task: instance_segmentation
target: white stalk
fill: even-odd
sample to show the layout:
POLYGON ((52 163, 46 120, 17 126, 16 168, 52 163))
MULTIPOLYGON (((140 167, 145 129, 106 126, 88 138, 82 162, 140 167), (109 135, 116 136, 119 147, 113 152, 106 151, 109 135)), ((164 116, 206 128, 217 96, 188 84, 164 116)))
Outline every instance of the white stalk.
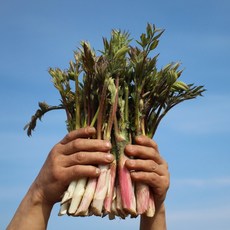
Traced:
POLYGON ((149 204, 146 214, 147 217, 153 217, 155 214, 155 205, 154 198, 152 192, 150 192, 149 200, 149 204))
POLYGON ((68 200, 67 202, 66 202, 62 204, 61 205, 58 215, 59 216, 61 216, 67 214, 67 211, 69 207, 70 203, 68 200))
POLYGON ((75 187, 71 202, 68 212, 69 214, 74 215, 77 210, 80 203, 85 190, 85 186, 87 181, 87 178, 82 178, 78 180, 77 183, 76 187, 75 187))
POLYGON ((69 185, 68 189, 65 192, 61 202, 61 206, 59 212, 59 216, 67 214, 68 209, 70 205, 70 201, 72 198, 75 188, 77 184, 77 181, 72 181, 69 185))
POLYGON ((98 178, 92 178, 88 179, 87 185, 83 196, 80 204, 78 208, 76 213, 75 214, 76 216, 80 216, 84 215, 89 212, 89 207, 93 199, 94 194, 96 189, 97 179, 98 178))
POLYGON ((70 183, 68 188, 66 192, 65 192, 61 202, 61 204, 63 204, 67 202, 71 199, 72 199, 73 194, 76 186, 77 184, 77 180, 73 181, 70 183))

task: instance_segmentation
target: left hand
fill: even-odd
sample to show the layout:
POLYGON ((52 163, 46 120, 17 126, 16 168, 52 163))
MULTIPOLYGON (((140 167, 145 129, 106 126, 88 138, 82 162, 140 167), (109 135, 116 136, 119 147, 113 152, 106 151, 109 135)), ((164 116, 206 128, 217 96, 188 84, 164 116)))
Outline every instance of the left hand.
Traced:
POLYGON ((151 139, 146 136, 142 135, 135 138, 135 145, 130 144, 126 146, 125 151, 126 155, 134 159, 128 159, 125 164, 127 168, 131 171, 131 177, 133 181, 135 181, 147 184, 150 188, 152 190, 155 202, 156 210, 157 212, 163 203, 166 197, 167 191, 169 187, 170 179, 167 162, 162 158, 159 152, 157 144, 151 139))

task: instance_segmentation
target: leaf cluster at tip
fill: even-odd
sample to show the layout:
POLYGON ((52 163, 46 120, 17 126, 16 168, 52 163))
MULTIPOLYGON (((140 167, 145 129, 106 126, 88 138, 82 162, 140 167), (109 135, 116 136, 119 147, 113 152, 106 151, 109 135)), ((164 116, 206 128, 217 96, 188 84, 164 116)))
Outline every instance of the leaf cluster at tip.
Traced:
POLYGON ((157 63, 159 56, 155 51, 159 43, 159 40, 164 31, 155 27, 155 25, 147 23, 145 32, 141 34, 139 40, 132 40, 129 33, 121 30, 112 30, 110 39, 103 38, 103 49, 97 52, 92 48, 88 42, 82 41, 79 49, 74 52, 74 60, 70 61, 68 69, 64 70, 57 68, 50 68, 49 71, 54 85, 60 94, 61 105, 57 106, 51 106, 41 102, 40 107, 32 117, 30 122, 25 126, 29 136, 36 126, 36 120, 41 118, 45 113, 55 109, 64 109, 66 112, 66 121, 68 131, 89 125, 98 126, 99 122, 102 130, 107 128, 112 113, 115 117, 116 131, 122 133, 132 133, 136 135, 142 133, 152 138, 160 122, 170 109, 181 102, 192 99, 202 95, 205 90, 203 86, 197 86, 183 82, 180 78, 183 72, 180 68, 180 63, 176 62, 172 62, 159 69, 157 63), (113 103, 117 103, 115 108, 113 103))

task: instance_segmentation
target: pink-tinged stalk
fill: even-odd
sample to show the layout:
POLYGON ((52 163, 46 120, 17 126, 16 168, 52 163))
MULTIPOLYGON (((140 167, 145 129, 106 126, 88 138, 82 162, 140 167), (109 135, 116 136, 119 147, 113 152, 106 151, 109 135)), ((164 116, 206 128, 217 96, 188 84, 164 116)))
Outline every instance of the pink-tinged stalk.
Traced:
POLYGON ((154 197, 152 192, 150 192, 149 200, 149 204, 148 209, 146 213, 146 216, 149 217, 153 217, 155 214, 155 206, 154 197))
POLYGON ((125 161, 128 159, 126 155, 125 157, 124 151, 125 145, 125 141, 120 141, 122 142, 117 142, 118 147, 119 151, 119 162, 118 167, 119 183, 121 196, 123 209, 128 213, 132 215, 136 215, 136 200, 134 191, 134 187, 132 182, 129 170, 125 167, 125 161))
POLYGON ((116 206, 116 192, 117 194, 116 190, 117 192, 117 187, 115 187, 114 190, 114 199, 112 201, 111 208, 111 212, 109 214, 109 218, 110 220, 115 219, 116 216, 118 216, 118 214, 116 206))
POLYGON ((116 191, 116 205, 117 215, 123 219, 125 219, 125 218, 127 215, 124 210, 122 204, 122 200, 121 195, 120 188, 119 184, 117 184, 116 189, 117 193, 116 191))
POLYGON ((89 178, 87 184, 85 191, 85 192, 82 199, 79 207, 76 213, 74 214, 77 216, 83 216, 87 214, 89 210, 89 207, 93 199, 94 193, 96 188, 97 180, 96 178, 89 178))
POLYGON ((136 183, 135 186, 136 199, 137 205, 137 214, 140 215, 146 213, 148 209, 149 205, 150 194, 149 187, 148 185, 141 183, 136 183))
POLYGON ((95 191, 93 200, 91 206, 91 210, 93 214, 97 216, 101 216, 102 215, 102 211, 105 197, 108 189, 109 177, 109 173, 108 166, 99 166, 99 167, 101 171, 100 175, 98 179, 96 189, 95 191))
POLYGON ((114 190, 116 174, 116 160, 115 160, 111 163, 109 173, 109 181, 107 193, 104 201, 104 210, 106 213, 110 213, 111 211, 112 202, 114 198, 114 190))
MULTIPOLYGON (((101 172, 99 176, 96 189, 91 207, 92 212, 96 215, 102 215, 102 210, 105 198, 108 190, 109 184, 110 172, 108 164, 99 166, 101 172)), ((118 87, 119 81, 117 77, 116 82, 116 86, 112 78, 108 78, 107 80, 108 88, 111 94, 110 102, 111 104, 107 123, 104 128, 105 128, 103 135, 103 139, 106 140, 110 141, 111 139, 111 133, 113 125, 114 118, 116 113, 118 100, 118 87)), ((98 139, 101 139, 101 132, 98 131, 103 128, 102 127, 102 117, 103 113, 101 112, 100 111, 103 111, 102 101, 101 100, 100 105, 101 107, 98 116, 98 126, 99 130, 97 130, 98 134, 98 139)), ((104 102, 105 100, 105 95, 104 97, 104 102)))

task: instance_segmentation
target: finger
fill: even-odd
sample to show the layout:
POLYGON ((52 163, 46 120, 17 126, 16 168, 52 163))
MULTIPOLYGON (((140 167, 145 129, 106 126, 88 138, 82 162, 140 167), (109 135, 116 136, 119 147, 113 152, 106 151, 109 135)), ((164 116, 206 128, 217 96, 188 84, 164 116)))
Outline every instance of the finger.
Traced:
POLYGON ((100 169, 94 166, 88 165, 77 165, 70 167, 66 168, 65 172, 68 177, 68 181, 76 180, 77 179, 86 177, 87 179, 88 177, 93 178, 98 177, 100 174, 100 169))
POLYGON ((154 187, 159 184, 160 184, 161 176, 160 176, 157 174, 153 172, 134 171, 133 171, 130 173, 132 180, 143 183, 147 184, 152 187, 154 187))
POLYGON ((136 136, 135 139, 136 144, 139 144, 140 145, 155 148, 153 149, 157 150, 157 152, 159 152, 158 150, 158 146, 154 140, 144 135, 139 135, 141 136, 136 136))
POLYGON ((151 172, 131 172, 130 174, 133 181, 140 182, 146 184, 148 184, 150 187, 154 188, 155 192, 159 194, 160 193, 163 191, 167 191, 169 187, 170 181, 169 177, 170 179, 169 172, 167 175, 163 176, 161 176, 155 173, 151 172))
POLYGON ((151 160, 141 160, 137 159, 135 160, 129 159, 131 160, 126 160, 125 164, 127 168, 131 171, 138 171, 149 172, 153 172, 159 175, 163 175, 165 174, 165 170, 162 166, 151 160))
POLYGON ((95 133, 96 135, 96 131, 94 127, 87 127, 85 128, 81 128, 70 132, 59 142, 62 144, 66 144, 78 138, 87 138, 92 137, 95 133))
POLYGON ((113 155, 109 153, 99 152, 92 152, 94 153, 88 152, 78 152, 74 154, 72 154, 70 155, 65 157, 65 167, 69 167, 75 165, 101 165, 113 163, 114 157, 113 155))
POLYGON ((150 159, 155 161, 156 163, 161 164, 163 163, 163 160, 159 154, 159 153, 155 148, 146 146, 138 145, 127 145, 125 148, 125 153, 130 157, 141 159, 150 159))
POLYGON ((70 142, 69 142, 63 146, 63 153, 67 155, 75 153, 81 151, 95 152, 99 151, 102 152, 106 152, 110 151, 111 147, 111 143, 107 141, 103 140, 93 139, 91 139, 78 138, 74 140, 70 142))

